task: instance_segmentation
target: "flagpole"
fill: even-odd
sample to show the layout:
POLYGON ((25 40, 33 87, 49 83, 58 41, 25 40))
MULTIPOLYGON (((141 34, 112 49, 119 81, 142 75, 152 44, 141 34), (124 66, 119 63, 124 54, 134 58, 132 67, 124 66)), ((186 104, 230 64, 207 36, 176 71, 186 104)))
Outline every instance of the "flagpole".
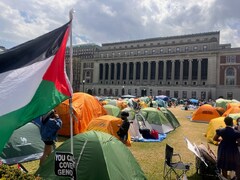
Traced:
MULTIPOLYGON (((73 153, 73 114, 72 101, 72 97, 69 98, 69 102, 70 118, 70 134, 71 150, 72 155, 73 153)), ((70 71, 70 83, 72 86, 73 81, 73 77, 72 60, 73 55, 72 40, 72 23, 71 21, 70 28, 70 62, 69 60, 70 67, 69 65, 70 71)), ((69 13, 69 17, 72 22, 74 10, 72 8, 69 13)))

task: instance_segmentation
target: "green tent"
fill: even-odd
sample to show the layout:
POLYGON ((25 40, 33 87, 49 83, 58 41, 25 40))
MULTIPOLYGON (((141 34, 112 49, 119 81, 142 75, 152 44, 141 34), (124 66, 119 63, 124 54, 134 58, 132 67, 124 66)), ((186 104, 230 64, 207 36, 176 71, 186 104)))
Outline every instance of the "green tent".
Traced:
POLYGON ((5 146, 2 153, 0 155, 0 159, 3 163, 11 165, 14 164, 30 161, 39 159, 42 155, 44 147, 44 143, 41 139, 39 127, 33 123, 27 123, 27 124, 21 127, 14 131, 8 142, 5 146))
POLYGON ((165 116, 162 111, 161 111, 156 108, 148 107, 140 110, 140 112, 148 123, 150 124, 152 128, 156 130, 160 133, 167 133, 173 131, 175 129, 170 122, 165 116))
POLYGON ((114 105, 108 104, 103 106, 104 108, 107 112, 107 114, 112 116, 119 117, 120 116, 120 112, 121 112, 120 108, 114 105))
POLYGON ((174 128, 176 128, 180 126, 180 123, 179 122, 173 113, 169 110, 167 108, 161 107, 160 109, 171 124, 174 128))
MULTIPOLYGON (((136 160, 128 148, 120 141, 114 137, 106 133, 97 131, 87 131, 87 132, 75 135, 73 138, 74 148, 74 157, 76 164, 76 175, 77 179, 92 180, 130 180, 135 179, 137 180, 146 179, 144 174, 136 160)), ((55 155, 54 151, 47 159, 41 167, 37 170, 35 174, 41 176, 44 180, 63 179, 69 179, 63 176, 56 176, 54 171, 55 155)), ((68 139, 60 146, 56 150, 56 152, 70 152, 70 139, 68 139)))
POLYGON ((226 111, 227 107, 228 102, 229 103, 236 102, 236 100, 231 100, 220 98, 216 100, 216 107, 221 107, 225 109, 226 111))

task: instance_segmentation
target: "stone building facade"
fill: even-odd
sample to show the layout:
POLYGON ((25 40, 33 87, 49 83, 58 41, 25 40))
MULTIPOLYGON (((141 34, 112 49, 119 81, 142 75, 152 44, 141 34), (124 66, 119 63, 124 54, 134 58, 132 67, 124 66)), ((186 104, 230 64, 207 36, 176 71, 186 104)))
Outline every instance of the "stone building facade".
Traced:
MULTIPOLYGON (((239 99, 240 95, 240 48, 231 48, 231 44, 220 44, 220 32, 209 32, 203 33, 168 37, 164 37, 122 42, 106 43, 101 46, 91 45, 73 46, 73 55, 73 73, 75 80, 73 83, 74 91, 83 91, 94 95, 115 96, 120 96, 124 94, 129 94, 137 96, 147 96, 166 95, 171 97, 180 98, 215 99, 221 96, 230 99, 239 99), (82 51, 88 49, 89 57, 81 56, 77 53, 82 51)), ((69 57, 69 52, 66 56, 69 57)))

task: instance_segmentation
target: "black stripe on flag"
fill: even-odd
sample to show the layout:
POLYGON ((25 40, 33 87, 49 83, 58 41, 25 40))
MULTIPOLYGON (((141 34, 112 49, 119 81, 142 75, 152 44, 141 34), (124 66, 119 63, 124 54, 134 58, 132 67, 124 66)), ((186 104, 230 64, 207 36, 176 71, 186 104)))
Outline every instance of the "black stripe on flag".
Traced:
POLYGON ((55 54, 59 48, 63 39, 65 32, 68 27, 70 23, 69 21, 68 23, 48 33, 29 41, 19 45, 6 51, 1 54, 0 55, 0 73, 3 73, 12 70, 16 69, 33 64, 33 63, 44 60, 49 57, 55 54))

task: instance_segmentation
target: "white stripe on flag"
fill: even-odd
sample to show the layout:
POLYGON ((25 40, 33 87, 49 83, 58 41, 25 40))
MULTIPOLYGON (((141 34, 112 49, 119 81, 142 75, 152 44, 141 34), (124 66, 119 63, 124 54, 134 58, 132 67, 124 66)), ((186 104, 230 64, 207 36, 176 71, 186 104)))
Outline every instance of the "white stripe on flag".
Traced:
POLYGON ((48 68, 54 57, 55 56, 52 56, 47 59, 22 68, 10 71, 0 74, 0 107, 0 116, 1 116, 8 113, 18 109, 24 106, 30 102, 40 84, 42 80, 42 78, 48 68))

